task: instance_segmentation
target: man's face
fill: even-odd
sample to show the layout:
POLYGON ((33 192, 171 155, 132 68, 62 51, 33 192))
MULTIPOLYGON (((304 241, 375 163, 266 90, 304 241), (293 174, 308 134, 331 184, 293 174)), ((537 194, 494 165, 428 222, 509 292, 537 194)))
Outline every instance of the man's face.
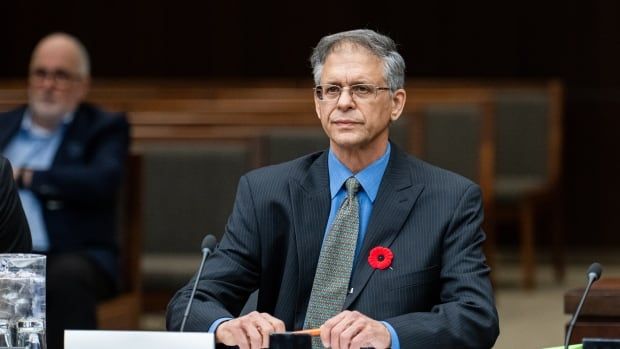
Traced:
POLYGON ((82 62, 77 48, 71 43, 62 39, 54 38, 40 44, 34 52, 30 66, 28 90, 30 107, 34 115, 35 120, 39 120, 45 123, 58 123, 65 114, 74 110, 86 94, 88 86, 88 78, 80 72, 82 62))
POLYGON ((365 97, 360 97, 351 91, 350 86, 358 84, 367 84, 379 87, 386 87, 384 72, 384 67, 381 60, 366 49, 356 46, 345 44, 335 49, 326 59, 321 75, 321 85, 329 84, 338 86, 342 89, 339 97, 333 100, 326 98, 320 100, 315 94, 315 105, 317 114, 321 121, 323 128, 330 139, 331 148, 337 152, 341 150, 346 151, 367 150, 371 152, 384 150, 388 140, 388 128, 391 120, 396 120, 400 115, 405 99, 404 90, 399 90, 393 94, 388 90, 378 90, 365 97))

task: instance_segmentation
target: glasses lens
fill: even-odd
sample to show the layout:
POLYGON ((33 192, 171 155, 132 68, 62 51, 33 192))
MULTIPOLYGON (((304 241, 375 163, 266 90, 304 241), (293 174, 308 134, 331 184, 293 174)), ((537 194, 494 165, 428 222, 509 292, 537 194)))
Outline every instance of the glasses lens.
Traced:
POLYGON ((340 95, 341 91, 341 87, 336 85, 323 85, 324 93, 325 98, 331 100, 337 99, 340 95))
POLYGON ((31 78, 36 81, 41 81, 45 80, 47 76, 47 72, 46 71, 41 69, 38 69, 31 72, 31 78))
POLYGON ((71 80, 72 80, 72 77, 70 73, 66 71, 62 70, 59 70, 54 73, 54 79, 57 83, 66 84, 71 80))
POLYGON ((357 85, 353 85, 350 87, 352 92, 358 97, 363 98, 369 97, 369 96, 373 95, 375 91, 375 87, 373 85, 365 84, 359 84, 357 85))
POLYGON ((67 71, 62 69, 53 71, 48 71, 44 69, 39 68, 31 71, 31 79, 34 84, 40 85, 44 84, 47 79, 54 83, 55 88, 64 89, 68 87, 72 81, 77 80, 71 73, 67 71))

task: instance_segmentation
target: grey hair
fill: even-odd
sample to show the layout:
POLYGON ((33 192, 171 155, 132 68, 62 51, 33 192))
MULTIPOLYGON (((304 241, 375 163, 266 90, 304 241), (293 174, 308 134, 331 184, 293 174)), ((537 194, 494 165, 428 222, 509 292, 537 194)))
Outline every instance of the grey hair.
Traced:
POLYGON ((405 63, 403 58, 397 51, 397 45, 391 38, 368 29, 358 29, 324 36, 313 50, 310 60, 313 72, 314 81, 316 85, 320 84, 320 79, 325 61, 328 55, 332 53, 335 48, 347 43, 362 47, 367 49, 373 54, 382 60, 384 65, 384 73, 387 84, 391 91, 393 92, 404 87, 405 73, 405 63))
POLYGON ((41 44, 49 40, 58 38, 66 40, 73 44, 77 50, 80 59, 79 74, 83 77, 90 77, 90 59, 89 54, 86 48, 79 39, 69 34, 61 32, 57 32, 48 35, 41 39, 33 51, 31 62, 34 57, 34 55, 41 44))

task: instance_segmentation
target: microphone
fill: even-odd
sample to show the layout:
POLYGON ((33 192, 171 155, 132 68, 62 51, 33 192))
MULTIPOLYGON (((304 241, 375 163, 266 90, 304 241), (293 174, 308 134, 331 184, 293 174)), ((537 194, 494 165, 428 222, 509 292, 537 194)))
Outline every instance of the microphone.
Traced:
POLYGON ((575 323, 580 312, 586 297, 593 283, 599 279, 602 273, 602 266, 598 263, 593 263, 589 267, 587 272, 588 282, 580 301, 570 321, 566 336, 564 345, 565 349, 568 349, 569 343, 575 323))
POLYGON ((207 256, 212 253, 215 248, 217 243, 217 239, 212 234, 208 234, 203 240, 201 246, 202 254, 202 258, 200 266, 197 273, 187 306, 184 313, 180 329, 180 333, 184 331, 185 324, 190 311, 197 287, 199 279, 202 273, 207 256))

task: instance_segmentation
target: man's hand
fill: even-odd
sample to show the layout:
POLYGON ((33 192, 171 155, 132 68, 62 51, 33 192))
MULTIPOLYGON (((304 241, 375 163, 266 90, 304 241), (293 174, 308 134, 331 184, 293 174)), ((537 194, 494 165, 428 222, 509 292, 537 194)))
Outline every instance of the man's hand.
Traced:
POLYGON ((33 175, 33 170, 22 168, 14 168, 13 171, 13 175, 14 179, 20 188, 28 188, 31 186, 33 175))
POLYGON ((33 174, 33 170, 27 169, 22 169, 21 172, 20 177, 21 175, 21 182, 24 188, 30 188, 32 183, 33 174))
POLYGON ((216 343, 222 343, 228 346, 239 346, 240 349, 251 349, 268 348, 269 344, 269 334, 276 332, 285 332, 285 326, 282 321, 266 313, 259 313, 255 311, 244 316, 221 323, 217 328, 215 332, 216 343))
POLYGON ((389 348, 391 344, 391 337, 387 328, 380 322, 372 319, 356 311, 345 311, 326 321, 321 327, 321 339, 323 346, 334 349, 349 348, 354 349, 367 347, 380 348, 389 348))

